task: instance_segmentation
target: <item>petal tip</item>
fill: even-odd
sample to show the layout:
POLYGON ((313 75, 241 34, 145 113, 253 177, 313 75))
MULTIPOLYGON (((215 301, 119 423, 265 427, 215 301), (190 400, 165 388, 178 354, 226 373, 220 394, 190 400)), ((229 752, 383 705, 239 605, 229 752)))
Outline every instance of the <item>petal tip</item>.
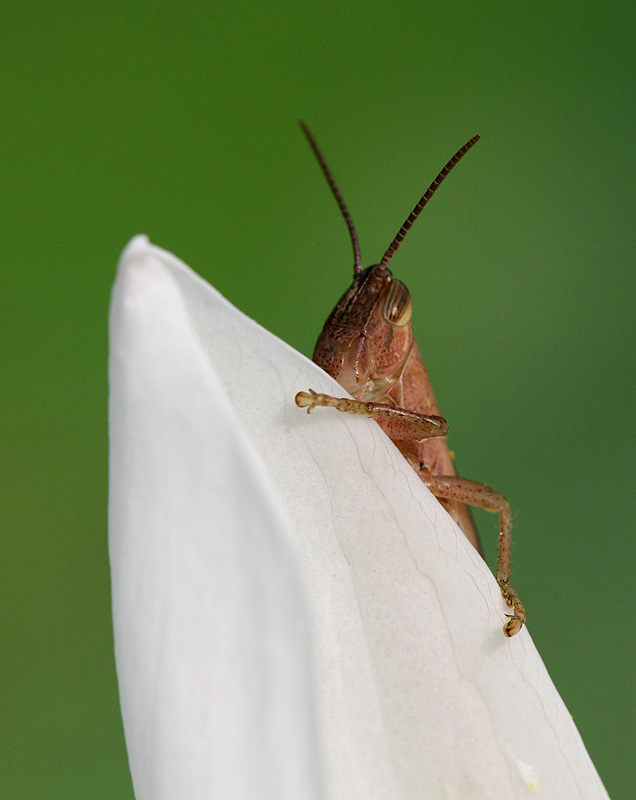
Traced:
POLYGON ((140 256, 147 253, 150 246, 150 241, 148 236, 144 234, 137 234, 128 243, 121 254, 120 261, 120 265, 129 261, 135 260, 140 256))

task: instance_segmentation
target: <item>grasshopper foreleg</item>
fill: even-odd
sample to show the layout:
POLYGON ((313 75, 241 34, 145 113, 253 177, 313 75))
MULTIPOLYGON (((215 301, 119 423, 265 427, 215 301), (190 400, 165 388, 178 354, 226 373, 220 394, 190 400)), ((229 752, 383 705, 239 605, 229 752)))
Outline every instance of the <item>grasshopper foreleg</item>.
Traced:
MULTIPOLYGON (((525 621, 525 610, 516 592, 510 585, 510 571, 512 516, 508 502, 502 494, 485 485, 458 476, 432 475, 424 465, 406 456, 430 491, 438 498, 483 508, 489 511, 498 512, 500 516, 497 579, 503 598, 512 611, 504 628, 505 635, 511 637, 520 631, 525 621)), ((341 412, 366 416, 381 422, 382 428, 392 439, 400 441, 419 441, 439 436, 445 436, 448 432, 448 425, 442 417, 417 413, 388 404, 343 398, 317 393, 310 388, 309 392, 299 392, 295 398, 296 404, 309 412, 317 406, 332 407, 341 412)))
POLYGON ((524 608, 515 591, 510 585, 511 535, 512 527, 512 517, 510 507, 505 497, 500 493, 485 485, 457 476, 421 476, 430 490, 436 497, 447 500, 455 500, 465 504, 483 508, 489 511, 498 512, 500 516, 497 577, 497 581, 504 599, 513 612, 504 626, 506 636, 511 637, 520 631, 526 617, 524 608))
POLYGON ((445 419, 439 416, 421 414, 403 409, 389 404, 356 400, 317 393, 310 388, 309 392, 299 392, 294 399, 299 407, 306 408, 308 413, 317 406, 333 407, 342 412, 370 417, 376 420, 382 420, 382 428, 392 439, 419 440, 448 435, 448 425, 445 419))

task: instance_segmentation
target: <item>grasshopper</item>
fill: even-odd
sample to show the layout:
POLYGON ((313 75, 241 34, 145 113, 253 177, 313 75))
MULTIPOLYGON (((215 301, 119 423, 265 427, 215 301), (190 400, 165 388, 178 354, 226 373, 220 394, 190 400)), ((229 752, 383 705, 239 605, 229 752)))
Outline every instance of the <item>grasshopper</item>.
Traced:
POLYGON ((448 161, 414 208, 377 265, 362 268, 359 243, 352 219, 317 143, 305 124, 300 124, 320 165, 348 227, 354 254, 354 280, 327 320, 316 344, 313 359, 354 398, 337 398, 310 390, 296 394, 295 403, 309 412, 317 406, 332 407, 342 412, 362 415, 375 419, 396 445, 425 484, 451 516, 474 547, 482 555, 479 539, 469 508, 470 504, 500 514, 497 579, 503 598, 511 610, 503 629, 506 636, 511 637, 520 631, 525 620, 524 608, 510 582, 511 537, 512 517, 509 504, 503 495, 489 487, 457 475, 452 456, 444 439, 449 425, 440 415, 433 391, 412 330, 412 301, 407 286, 393 278, 387 265, 416 219, 450 171, 478 140, 479 136, 473 137, 448 161))

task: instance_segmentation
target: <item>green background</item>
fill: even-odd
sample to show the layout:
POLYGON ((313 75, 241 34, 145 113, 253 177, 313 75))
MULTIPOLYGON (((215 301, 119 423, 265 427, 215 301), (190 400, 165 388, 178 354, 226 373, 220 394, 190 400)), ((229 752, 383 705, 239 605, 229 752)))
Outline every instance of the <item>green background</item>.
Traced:
MULTIPOLYGON (((316 3, 158 3, 147 10, 124 3, 5 3, 0 12, 1 267, 2 458, 1 462, 2 612, 0 798, 132 798, 119 710, 112 649, 106 528, 107 480, 107 312, 117 257, 131 236, 141 231, 185 260, 243 311, 308 355, 329 311, 349 281, 352 260, 346 229, 296 122, 301 116, 313 127, 357 224, 365 264, 376 262, 427 185, 451 154, 477 131, 483 138, 450 177, 404 242, 391 268, 412 290, 416 331, 463 474, 504 490, 515 512, 514 584, 527 607, 530 631, 613 799, 633 797, 633 760, 636 737, 635 468, 634 390, 635 342, 634 210, 635 188, 634 8, 633 4, 386 2, 381 5, 342 1, 316 3)), ((495 554, 495 520, 478 515, 491 563, 495 554)))

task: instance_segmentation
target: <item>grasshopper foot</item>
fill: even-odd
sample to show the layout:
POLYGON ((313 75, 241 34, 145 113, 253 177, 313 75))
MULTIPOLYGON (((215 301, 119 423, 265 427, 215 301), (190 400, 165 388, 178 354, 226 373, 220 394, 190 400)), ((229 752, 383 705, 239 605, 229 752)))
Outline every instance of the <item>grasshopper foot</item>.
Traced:
POLYGON ((511 587, 507 581, 499 581, 499 586, 502 594, 507 604, 514 612, 508 615, 508 622, 503 626, 504 633, 507 637, 511 637, 518 633, 522 628, 526 618, 525 610, 515 590, 511 587))
POLYGON ((310 413, 312 409, 316 407, 317 401, 316 403, 317 393, 311 389, 307 392, 298 392, 295 397, 296 405, 302 408, 307 408, 307 413, 310 413))

